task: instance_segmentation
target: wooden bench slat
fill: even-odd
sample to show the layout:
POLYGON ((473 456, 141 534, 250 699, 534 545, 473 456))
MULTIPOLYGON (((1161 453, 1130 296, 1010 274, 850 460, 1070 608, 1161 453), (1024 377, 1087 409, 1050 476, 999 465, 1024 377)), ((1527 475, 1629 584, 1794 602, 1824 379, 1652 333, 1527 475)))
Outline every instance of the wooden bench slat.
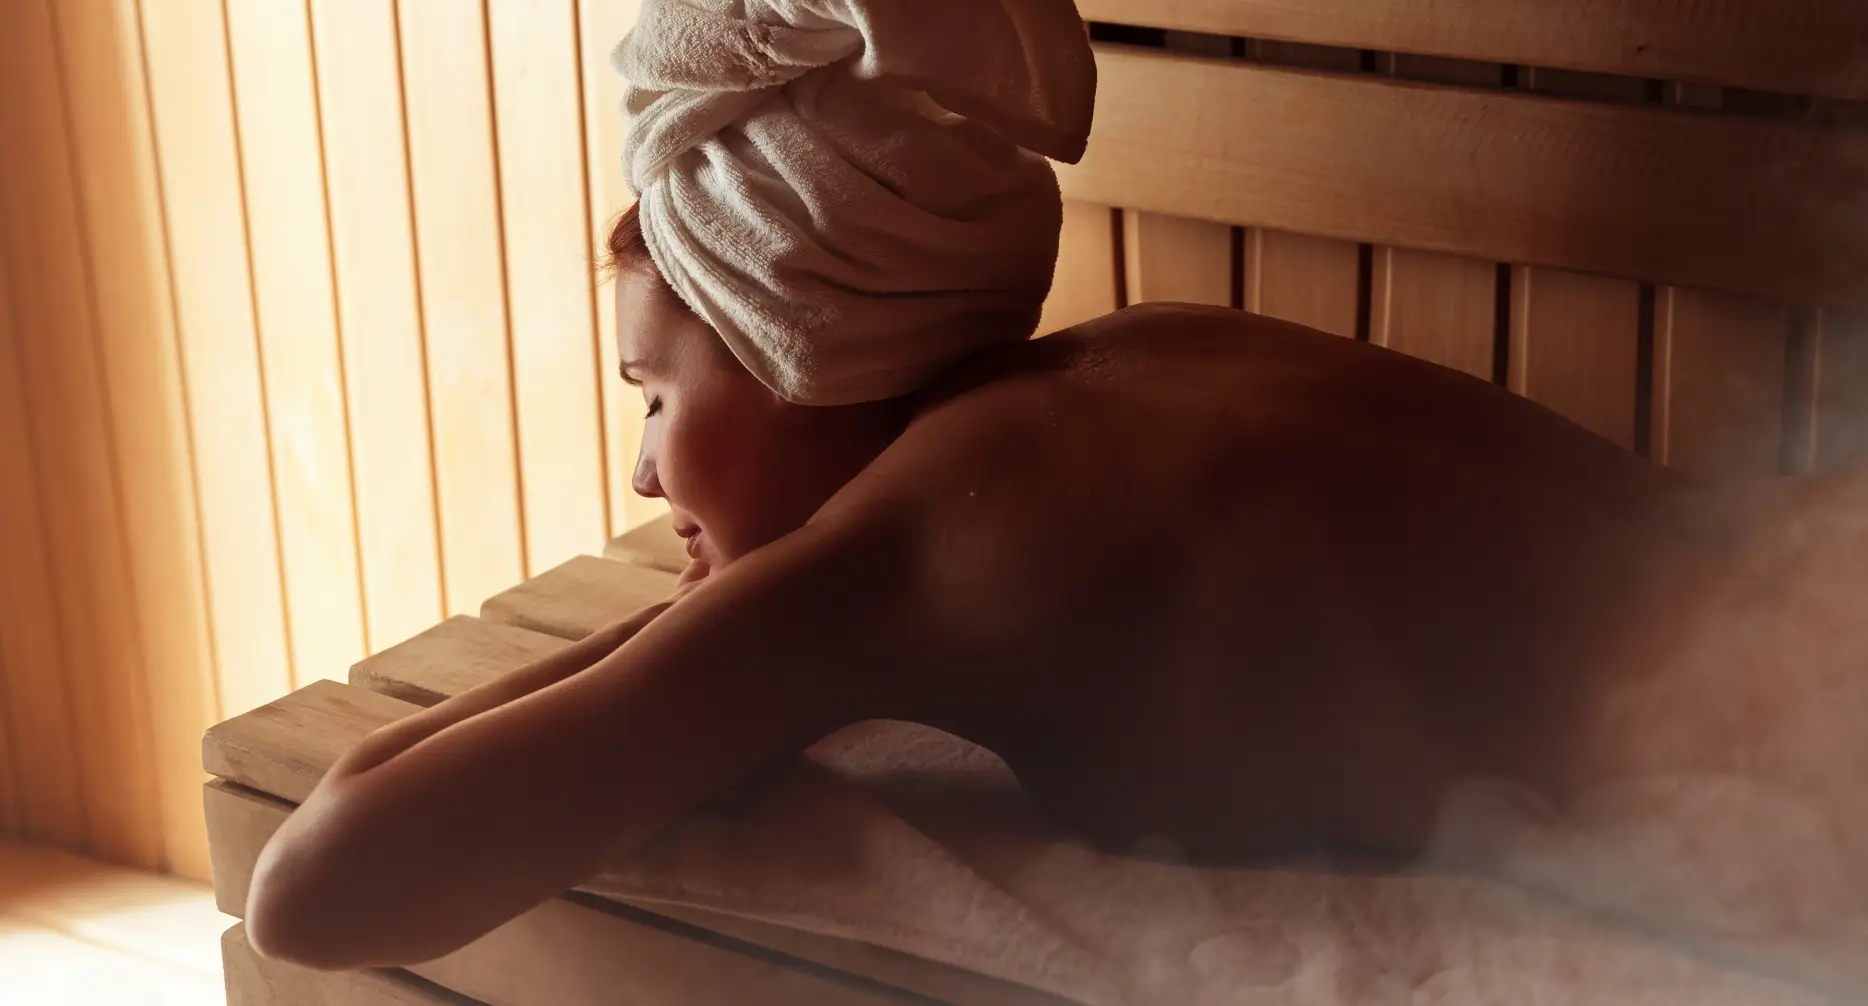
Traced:
POLYGON ((429 706, 488 682, 565 647, 565 638, 465 616, 456 616, 416 636, 352 666, 349 683, 416 705, 429 706))
POLYGON ((663 570, 603 558, 580 556, 489 599, 482 605, 482 619, 565 639, 577 639, 671 597, 676 588, 677 577, 663 570))
POLYGON ((203 768, 210 774, 294 803, 303 802, 335 760, 375 729, 414 712, 419 706, 331 680, 319 680, 285 697, 210 728, 203 737, 203 768))
POLYGON ((678 575, 686 569, 690 561, 683 541, 673 532, 673 515, 663 515, 612 539, 605 547, 604 558, 650 567, 678 575))
POLYGON ((228 929, 220 939, 228 1006, 485 1006, 477 1001, 442 989, 396 969, 337 972, 319 971, 260 957, 247 940, 243 922, 228 929))
POLYGON ((1571 0, 1504 2, 1497 0, 1334 0, 1328 3, 1294 3, 1289 0, 1078 0, 1080 15, 1089 20, 1218 34, 1725 85, 1775 92, 1853 99, 1868 97, 1868 61, 1863 58, 1864 39, 1868 39, 1868 5, 1834 0, 1706 0, 1696 3, 1571 0))
POLYGON ((1484 92, 1400 80, 1293 70, 1100 44, 1096 128, 1083 163, 1057 169, 1067 198, 1169 214, 1371 243, 1839 306, 1868 303, 1868 227, 1860 226, 1868 190, 1868 132, 1660 107, 1612 106, 1524 93, 1484 92))

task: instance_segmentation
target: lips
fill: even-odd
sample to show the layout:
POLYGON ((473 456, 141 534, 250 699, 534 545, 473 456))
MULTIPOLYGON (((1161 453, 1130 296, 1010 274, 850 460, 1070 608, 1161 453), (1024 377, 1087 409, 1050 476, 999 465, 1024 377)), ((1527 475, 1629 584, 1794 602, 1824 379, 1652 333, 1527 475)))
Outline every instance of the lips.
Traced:
POLYGON ((684 540, 685 549, 690 558, 696 558, 702 530, 696 525, 682 524, 674 528, 676 534, 684 540))

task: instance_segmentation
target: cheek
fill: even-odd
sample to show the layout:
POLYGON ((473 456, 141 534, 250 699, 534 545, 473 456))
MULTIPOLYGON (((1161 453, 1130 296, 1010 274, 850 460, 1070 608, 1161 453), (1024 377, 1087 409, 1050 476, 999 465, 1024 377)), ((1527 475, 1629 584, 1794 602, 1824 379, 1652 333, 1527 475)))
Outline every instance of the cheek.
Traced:
POLYGON ((741 537, 759 522, 761 514, 768 512, 777 487, 776 452, 768 441, 771 423, 752 410, 731 401, 695 402, 670 417, 664 433, 658 465, 662 483, 672 502, 691 513, 720 539, 741 537))

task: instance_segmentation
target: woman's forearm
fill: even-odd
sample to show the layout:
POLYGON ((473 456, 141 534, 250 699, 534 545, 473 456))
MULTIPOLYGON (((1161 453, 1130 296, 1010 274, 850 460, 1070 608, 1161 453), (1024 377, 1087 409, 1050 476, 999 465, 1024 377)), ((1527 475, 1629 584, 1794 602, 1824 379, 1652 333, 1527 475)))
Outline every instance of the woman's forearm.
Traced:
POLYGON ((334 764, 321 786, 364 772, 394 757, 448 727, 504 705, 584 671, 626 643, 672 604, 673 598, 640 611, 542 659, 373 732, 334 764))

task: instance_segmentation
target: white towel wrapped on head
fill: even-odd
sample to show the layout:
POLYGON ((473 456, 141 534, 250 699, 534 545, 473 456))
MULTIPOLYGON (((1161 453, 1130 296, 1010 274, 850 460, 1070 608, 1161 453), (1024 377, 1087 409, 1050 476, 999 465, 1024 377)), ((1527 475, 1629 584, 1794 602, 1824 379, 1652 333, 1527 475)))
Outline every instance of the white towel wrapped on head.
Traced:
POLYGON ((1029 338, 1053 277, 1062 205, 1048 157, 1074 163, 1088 141, 1096 68, 1073 0, 644 0, 637 26, 613 53, 613 65, 629 80, 623 105, 633 121, 623 155, 626 176, 639 197, 642 232, 657 267, 683 301, 715 329, 752 374, 789 401, 823 406, 877 400, 913 391, 959 360, 990 345, 1029 338))

